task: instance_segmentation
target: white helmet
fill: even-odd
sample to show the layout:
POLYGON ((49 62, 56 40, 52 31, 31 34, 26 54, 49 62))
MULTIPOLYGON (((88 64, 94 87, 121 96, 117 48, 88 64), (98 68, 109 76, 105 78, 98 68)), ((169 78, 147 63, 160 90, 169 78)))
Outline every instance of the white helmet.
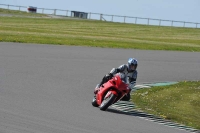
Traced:
POLYGON ((138 61, 134 58, 129 58, 128 63, 128 70, 131 71, 136 70, 138 63, 138 61))

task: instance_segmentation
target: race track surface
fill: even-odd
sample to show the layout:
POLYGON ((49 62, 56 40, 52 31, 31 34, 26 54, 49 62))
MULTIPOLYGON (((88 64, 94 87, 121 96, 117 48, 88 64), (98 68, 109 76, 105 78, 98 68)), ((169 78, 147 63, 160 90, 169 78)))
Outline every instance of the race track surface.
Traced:
POLYGON ((137 116, 133 116, 122 114, 115 110, 101 111, 91 105, 94 87, 99 83, 103 76, 113 68, 127 62, 129 57, 133 57, 137 58, 139 63, 138 68, 138 84, 146 82, 174 81, 191 80, 199 80, 200 66, 200 53, 190 52, 176 52, 135 50, 96 48, 73 46, 65 46, 45 45, 33 44, 5 43, 0 42, 0 133, 186 133, 187 131, 178 129, 142 119, 137 116))

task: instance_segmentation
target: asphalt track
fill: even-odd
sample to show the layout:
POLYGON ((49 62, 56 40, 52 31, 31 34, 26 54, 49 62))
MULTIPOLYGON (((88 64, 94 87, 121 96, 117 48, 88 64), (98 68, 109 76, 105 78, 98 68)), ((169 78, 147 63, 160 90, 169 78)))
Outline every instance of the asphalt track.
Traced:
POLYGON ((156 51, 134 50, 98 48, 71 46, 42 45, 34 44, 6 43, 1 42, 0 45, 0 133, 186 133, 187 131, 178 129, 142 119, 137 116, 131 116, 123 114, 111 109, 107 111, 101 111, 91 105, 94 87, 101 79, 112 67, 116 67, 126 62, 129 57, 133 57, 137 58, 139 62, 138 71, 138 84, 145 82, 178 81, 187 80, 199 80, 200 66, 200 53, 196 52, 176 52, 156 51))

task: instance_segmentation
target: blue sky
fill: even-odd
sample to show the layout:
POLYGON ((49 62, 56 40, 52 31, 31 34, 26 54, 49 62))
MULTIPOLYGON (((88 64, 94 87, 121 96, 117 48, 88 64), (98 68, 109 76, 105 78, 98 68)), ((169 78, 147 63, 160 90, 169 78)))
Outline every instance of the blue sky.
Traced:
POLYGON ((23 6, 34 6, 40 8, 60 9, 67 10, 73 10, 87 12, 99 13, 106 14, 114 15, 131 16, 136 17, 153 18, 157 19, 174 20, 180 21, 195 22, 200 23, 200 0, 122 0, 124 1, 118 0, 51 0, 53 1, 47 0, 0 0, 0 4, 20 5, 23 6))

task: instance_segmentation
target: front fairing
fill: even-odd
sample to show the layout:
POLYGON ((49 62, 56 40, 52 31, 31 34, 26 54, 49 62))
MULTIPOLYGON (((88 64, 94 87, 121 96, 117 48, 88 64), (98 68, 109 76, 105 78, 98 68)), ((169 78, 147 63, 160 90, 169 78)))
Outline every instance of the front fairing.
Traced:
POLYGON ((113 93, 115 93, 115 95, 120 96, 116 99, 119 99, 127 93, 128 93, 127 86, 127 84, 122 81, 119 76, 115 76, 107 82, 103 84, 100 88, 98 93, 96 94, 97 104, 100 105, 103 100, 105 95, 107 94, 110 89, 112 89, 113 93))
POLYGON ((104 83, 100 88, 97 94, 96 93, 97 104, 100 105, 103 100, 103 99, 105 95, 110 89, 111 88, 115 86, 110 82, 106 82, 108 83, 104 83))
POLYGON ((116 75, 110 82, 113 82, 111 83, 115 84, 116 88, 120 91, 127 91, 127 84, 123 81, 121 80, 120 76, 116 75))

